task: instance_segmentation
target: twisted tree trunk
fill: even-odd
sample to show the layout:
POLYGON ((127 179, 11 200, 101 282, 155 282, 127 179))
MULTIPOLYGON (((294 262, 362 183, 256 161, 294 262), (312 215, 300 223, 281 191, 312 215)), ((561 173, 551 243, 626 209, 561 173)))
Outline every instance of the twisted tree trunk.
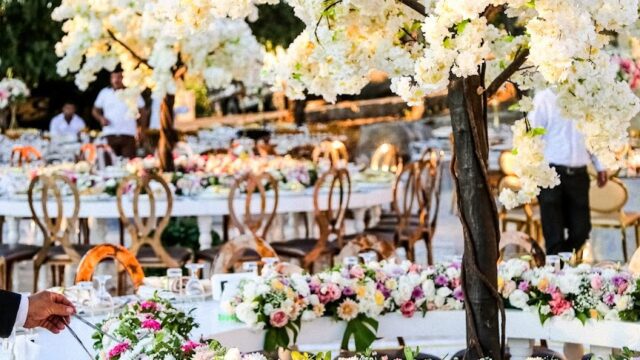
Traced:
POLYGON ((467 319, 467 359, 476 359, 487 357, 494 359, 503 359, 503 354, 499 315, 503 310, 501 298, 497 292, 497 268, 499 232, 497 209, 488 181, 487 169, 488 159, 488 145, 486 107, 486 99, 477 90, 483 86, 482 76, 474 76, 462 79, 452 76, 448 91, 448 100, 452 123, 454 142, 454 153, 452 167, 458 198, 458 205, 465 238, 462 277, 467 319))
POLYGON ((158 154, 162 170, 165 171, 174 171, 173 155, 172 151, 178 140, 178 136, 174 126, 174 116, 173 112, 175 96, 171 94, 166 94, 162 102, 160 112, 160 135, 158 145, 158 154))

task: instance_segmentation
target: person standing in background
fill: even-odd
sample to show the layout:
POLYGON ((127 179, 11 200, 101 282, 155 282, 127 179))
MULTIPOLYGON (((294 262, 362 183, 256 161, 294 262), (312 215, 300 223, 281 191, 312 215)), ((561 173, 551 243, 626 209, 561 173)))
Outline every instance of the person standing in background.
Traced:
POLYGON ((574 121, 563 118, 557 104, 557 96, 552 89, 547 89, 536 94, 534 101, 534 110, 528 116, 532 127, 543 127, 547 131, 543 136, 546 145, 545 152, 545 158, 560 176, 560 185, 550 189, 541 189, 538 199, 540 206, 542 226, 546 247, 547 254, 556 254, 560 252, 566 252, 579 251, 589 237, 591 229, 589 198, 590 179, 587 169, 588 164, 592 162, 597 171, 597 180, 598 186, 603 187, 608 180, 606 172, 595 156, 590 155, 586 148, 583 136, 575 127, 574 121))
POLYGON ((117 92, 124 89, 122 70, 118 68, 111 73, 110 79, 111 86, 101 90, 96 99, 92 112, 93 115, 102 126, 102 135, 106 137, 108 143, 116 155, 128 158, 132 158, 136 156, 136 137, 138 134, 138 125, 142 126, 142 122, 145 112, 143 99, 139 94, 136 102, 138 109, 138 117, 132 116, 131 112, 126 103, 117 92))
POLYGON ((50 123, 49 131, 52 136, 60 136, 64 137, 71 136, 77 136, 86 126, 84 120, 76 114, 76 107, 74 103, 70 101, 66 101, 62 108, 62 112, 53 118, 50 123))

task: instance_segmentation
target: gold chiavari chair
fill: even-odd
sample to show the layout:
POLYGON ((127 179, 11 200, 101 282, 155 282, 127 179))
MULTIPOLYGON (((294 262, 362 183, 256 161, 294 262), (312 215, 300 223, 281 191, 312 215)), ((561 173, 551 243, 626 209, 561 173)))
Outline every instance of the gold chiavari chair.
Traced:
MULTIPOLYGON (((123 246, 111 244, 100 244, 88 251, 83 257, 79 263, 75 281, 77 283, 87 281, 92 281, 94 273, 99 263, 108 259, 115 260, 128 272, 133 284, 134 290, 136 290, 143 284, 144 276, 143 269, 133 253, 132 253, 123 246)), ((120 290, 118 295, 123 295, 120 290)))
POLYGON ((540 267, 545 265, 545 253, 541 246, 528 235, 522 232, 516 231, 509 231, 501 234, 499 246, 500 255, 499 262, 514 258, 522 258, 527 255, 531 258, 530 262, 533 266, 540 267))
POLYGON ((627 241, 626 228, 633 228, 635 232, 636 247, 640 247, 640 212, 625 212, 623 209, 628 200, 628 192, 622 181, 617 178, 611 178, 602 188, 598 187, 597 182, 592 179, 589 192, 589 204, 591 212, 591 222, 593 227, 618 229, 622 237, 622 249, 625 262, 628 260, 627 247, 627 241))
POLYGON ((402 164, 402 160, 399 154, 399 152, 396 146, 388 143, 384 143, 377 148, 372 155, 369 168, 375 171, 388 171, 394 173, 400 168, 402 164))
POLYGON ((222 245, 199 251, 196 256, 196 261, 205 261, 211 263, 213 271, 227 271, 238 262, 247 261, 258 261, 262 258, 269 257, 277 257, 276 251, 265 241, 268 232, 275 217, 278 204, 278 181, 268 173, 254 174, 250 173, 234 181, 229 193, 228 202, 230 224, 239 231, 240 236, 222 245), (242 219, 239 219, 235 204, 237 195, 242 191, 246 192, 242 219), (273 192, 273 200, 270 209, 268 209, 267 192, 270 188, 273 192), (259 212, 255 214, 254 207, 254 195, 259 196, 259 212), (251 244, 246 243, 248 235, 252 240, 251 244), (218 256, 222 258, 217 261, 218 256))
POLYGON ((319 231, 319 238, 294 239, 272 244, 273 248, 281 257, 295 259, 299 261, 302 267, 310 271, 315 261, 322 257, 328 257, 330 263, 343 245, 345 215, 349 204, 351 193, 351 182, 347 169, 332 168, 320 177, 314 188, 314 215, 319 231), (326 206, 321 206, 321 200, 326 196, 326 206))
MULTIPOLYGON (((507 231, 509 224, 514 224, 517 231, 523 231, 540 243, 541 239, 541 220, 539 206, 536 199, 533 199, 531 203, 522 205, 509 210, 507 210, 504 206, 500 206, 499 215, 502 231, 507 231)), ((520 181, 518 177, 511 175, 503 177, 500 181, 498 187, 499 193, 504 189, 509 189, 516 192, 520 190, 520 181)))
POLYGON ((101 170, 105 168, 106 166, 115 164, 117 157, 115 153, 112 149, 108 144, 101 144, 87 143, 82 145, 78 154, 76 158, 80 161, 86 161, 90 163, 95 169, 101 170))
POLYGON ((62 284, 64 277, 64 266, 79 263, 81 256, 90 249, 92 245, 78 244, 72 244, 70 240, 75 234, 77 226, 80 205, 79 194, 76 186, 69 178, 59 175, 38 175, 31 181, 28 191, 28 200, 33 220, 42 232, 44 238, 42 247, 33 258, 34 264, 34 291, 37 291, 40 268, 45 264, 51 265, 54 286, 62 284), (70 216, 65 216, 63 194, 64 189, 69 189, 73 200, 73 207, 70 216), (51 217, 48 204, 52 193, 56 210, 55 215, 51 217), (36 185, 41 185, 41 199, 36 198, 36 185), (40 211, 36 210, 36 200, 40 200, 40 211))
POLYGON ((148 174, 143 176, 131 175, 125 178, 117 189, 117 206, 122 226, 127 229, 131 238, 131 245, 130 250, 136 257, 143 268, 162 268, 181 267, 190 259, 192 254, 189 249, 177 246, 165 248, 162 244, 161 239, 162 233, 167 226, 171 216, 173 201, 172 193, 166 181, 160 176, 156 174, 148 174), (164 197, 166 204, 165 212, 159 220, 156 213, 157 197, 164 197), (144 219, 140 214, 140 209, 143 199, 148 199, 149 215, 144 219), (132 206, 132 217, 131 221, 125 210, 124 202, 130 199, 132 206), (129 188, 133 182, 130 197, 125 194, 125 190, 129 188), (151 184, 157 184, 160 191, 156 194, 151 184))
POLYGON ((346 166, 349 160, 349 156, 348 151, 344 143, 338 140, 331 141, 326 139, 316 146, 312 154, 312 160, 314 163, 318 163, 324 160, 329 162, 332 167, 341 167, 346 166))
POLYGON ((395 255, 395 248, 393 244, 377 237, 377 236, 370 234, 359 234, 353 239, 347 242, 345 246, 341 249, 339 254, 336 258, 337 263, 341 263, 344 258, 349 257, 357 256, 364 253, 371 252, 376 253, 378 261, 389 258, 395 255))

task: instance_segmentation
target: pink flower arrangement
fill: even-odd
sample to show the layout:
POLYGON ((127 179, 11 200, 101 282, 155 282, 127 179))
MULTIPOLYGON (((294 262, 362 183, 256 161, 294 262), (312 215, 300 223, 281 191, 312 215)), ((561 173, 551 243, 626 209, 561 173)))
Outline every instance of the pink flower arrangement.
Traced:
POLYGON ((186 353, 190 353, 194 351, 197 348, 203 345, 199 343, 191 340, 190 340, 181 346, 181 350, 186 353))
POLYGON ((549 303, 552 313, 557 316, 562 314, 568 310, 572 308, 571 302, 563 298, 562 294, 559 292, 554 292, 552 295, 552 299, 549 303))
POLYGON ((274 311, 270 314, 270 323, 273 327, 280 328, 286 326, 289 320, 286 313, 283 310, 279 309, 274 311))
POLYGON ((128 341, 124 341, 115 345, 108 353, 108 359, 111 359, 119 356, 125 352, 130 349, 130 344, 128 341))
POLYGON ((159 306, 156 302, 149 300, 139 303, 142 310, 149 311, 159 311, 159 306))
POLYGON ((161 326, 160 322, 154 319, 147 319, 142 322, 141 327, 144 329, 149 329, 155 331, 160 331, 162 327, 161 326))

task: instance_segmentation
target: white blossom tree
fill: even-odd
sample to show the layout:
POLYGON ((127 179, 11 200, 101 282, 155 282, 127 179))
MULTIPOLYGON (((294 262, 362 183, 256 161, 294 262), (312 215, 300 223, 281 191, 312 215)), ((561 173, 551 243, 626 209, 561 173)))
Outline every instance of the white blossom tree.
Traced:
MULTIPOLYGON (((300 99, 307 93, 319 95, 333 102, 338 94, 357 94, 366 84, 371 70, 383 70, 392 77, 392 90, 410 103, 419 103, 430 93, 447 89, 454 137, 453 171, 465 238, 463 281, 467 319, 468 357, 474 359, 487 356, 498 360, 504 356, 504 331, 500 332, 499 315, 503 310, 497 288, 496 264, 498 253, 499 230, 496 206, 488 182, 487 99, 509 80, 522 92, 538 88, 554 87, 563 116, 575 120, 576 127, 584 134, 587 146, 609 168, 617 167, 614 151, 625 143, 630 119, 639 111, 640 105, 627 84, 616 80, 616 67, 605 50, 613 35, 624 32, 635 25, 638 17, 638 0, 423 0, 285 0, 307 27, 288 49, 266 59, 263 74, 275 87, 283 89, 290 97, 300 99)), ((90 81, 95 71, 106 64, 124 62, 129 86, 137 92, 148 84, 160 95, 174 91, 176 74, 182 69, 216 79, 209 85, 224 85, 219 72, 226 70, 235 76, 236 63, 249 64, 255 62, 255 54, 238 47, 232 64, 223 62, 231 57, 213 58, 221 38, 230 38, 209 25, 228 18, 237 21, 256 16, 256 5, 279 2, 275 0, 178 0, 129 2, 112 0, 89 6, 78 0, 63 0, 62 10, 55 12, 58 19, 69 19, 64 26, 67 35, 59 48, 62 72, 80 70, 78 80, 81 85, 90 81)), ((537 195, 541 187, 555 186, 558 182, 557 174, 544 160, 542 135, 545 129, 532 129, 525 117, 514 125, 514 145, 517 150, 516 172, 522 183, 521 191, 501 193, 501 200, 507 207, 527 202, 537 195)), ((519 103, 522 112, 531 110, 532 100, 524 96, 519 103)), ((245 30, 240 31, 246 44, 253 44, 245 30)), ((226 19, 222 24, 239 24, 226 19)))
POLYGON ((173 169, 172 149, 177 140, 172 113, 175 92, 186 77, 204 81, 209 88, 223 88, 235 81, 242 81, 248 88, 258 84, 263 54, 262 48, 251 32, 246 22, 217 16, 213 11, 212 1, 148 0, 143 1, 111 0, 105 1, 63 0, 60 6, 51 14, 56 21, 63 21, 64 38, 56 45, 56 52, 61 58, 57 69, 59 74, 76 73, 75 78, 78 87, 83 90, 96 78, 96 73, 103 69, 112 70, 119 64, 123 67, 123 81, 126 88, 122 92, 123 99, 131 102, 131 110, 135 111, 135 98, 147 88, 151 88, 154 99, 162 100, 159 155, 162 166, 168 170, 173 169))

